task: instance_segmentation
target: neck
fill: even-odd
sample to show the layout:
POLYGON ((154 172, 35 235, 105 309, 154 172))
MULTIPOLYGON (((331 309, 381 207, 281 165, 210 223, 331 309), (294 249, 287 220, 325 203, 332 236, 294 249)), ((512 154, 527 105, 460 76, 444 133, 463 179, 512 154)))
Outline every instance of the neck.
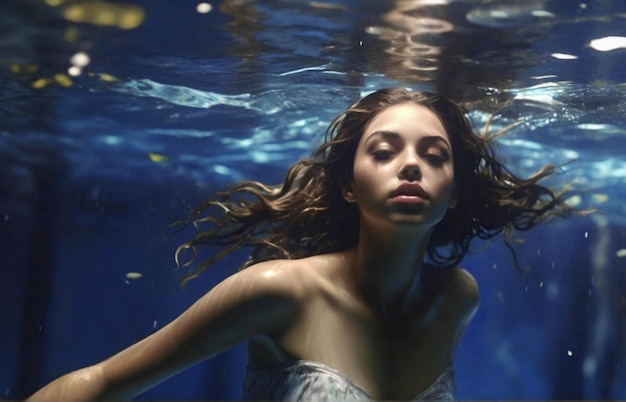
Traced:
POLYGON ((400 230, 392 232, 383 233, 379 230, 370 230, 362 225, 360 233, 358 245, 348 253, 347 263, 356 284, 367 303, 386 320, 402 316, 411 302, 420 298, 422 263, 431 232, 409 232, 400 230))

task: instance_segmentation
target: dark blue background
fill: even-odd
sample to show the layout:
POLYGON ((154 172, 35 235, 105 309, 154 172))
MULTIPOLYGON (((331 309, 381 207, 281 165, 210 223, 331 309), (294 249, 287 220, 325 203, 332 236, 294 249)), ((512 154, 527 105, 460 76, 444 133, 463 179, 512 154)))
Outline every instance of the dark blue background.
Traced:
MULTIPOLYGON (((434 17, 453 23, 456 30, 447 34, 408 34, 389 16, 394 2, 341 2, 341 10, 312 8, 308 2, 219 2, 207 16, 195 13, 195 2, 135 1, 146 9, 146 21, 132 32, 67 22, 58 10, 33 0, 2 2, 3 34, 0 43, 0 316, 0 398, 21 399, 57 376, 105 358, 165 325, 225 276, 232 274, 246 257, 245 250, 225 260, 181 290, 173 258, 176 247, 191 236, 189 231, 172 236, 168 224, 185 217, 187 209, 231 181, 246 178, 278 183, 287 167, 321 141, 323 130, 333 116, 365 92, 381 86, 397 85, 436 90, 460 100, 479 122, 502 109, 503 120, 521 118, 528 123, 504 137, 501 150, 513 168, 525 175, 547 162, 562 163, 578 157, 554 183, 577 181, 585 191, 581 205, 599 208, 597 214, 547 225, 519 235, 526 240, 517 247, 521 265, 532 268, 525 275, 514 268, 512 257, 498 239, 491 244, 476 243, 463 265, 475 275, 481 288, 482 304, 455 358, 459 399, 626 399, 625 343, 626 339, 626 264, 617 253, 626 243, 622 206, 624 161, 623 50, 601 55, 585 45, 591 38, 623 33, 623 18, 616 16, 623 6, 616 1, 593 2, 583 9, 580 2, 548 1, 547 8, 558 16, 557 22, 528 17, 506 21, 504 27, 470 24, 465 17, 471 10, 499 6, 502 2, 457 1, 447 6, 412 9, 401 15, 434 17), (86 51, 93 61, 71 87, 31 88, 34 80, 66 71, 68 58, 77 51, 86 51), (410 69, 426 61, 413 54, 391 55, 398 37, 441 48, 441 53, 426 64, 437 69, 410 69), (250 95, 248 107, 235 106, 227 99, 209 108, 190 104, 205 94, 250 95), (552 74, 556 84, 533 101, 519 100, 547 80, 535 77, 552 74), (69 26, 78 26, 82 39, 70 44, 62 38, 69 26), (577 54, 580 58, 568 64, 549 55, 555 51, 577 54), (37 64, 36 73, 12 73, 12 64, 37 64), (385 38, 366 34, 372 27, 402 34, 385 38), (111 74, 120 80, 116 83, 104 82, 86 72, 111 74), (149 152, 167 156, 165 162, 151 162, 149 152), (584 124, 606 124, 604 130, 584 130, 584 124), (150 92, 148 80, 163 86, 163 91, 150 92), (143 274, 140 279, 126 279, 129 271, 143 274), (180 86, 182 95, 170 94, 180 86)), ((142 395, 139 399, 238 399, 245 362, 244 344, 183 373, 142 395)))

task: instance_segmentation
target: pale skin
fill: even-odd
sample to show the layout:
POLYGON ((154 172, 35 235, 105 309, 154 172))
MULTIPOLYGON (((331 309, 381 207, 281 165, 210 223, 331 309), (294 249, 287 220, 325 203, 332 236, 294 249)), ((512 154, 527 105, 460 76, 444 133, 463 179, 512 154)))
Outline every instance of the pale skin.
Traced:
POLYGON ((368 125, 357 148, 352 181, 342 192, 346 201, 358 204, 361 222, 358 245, 346 251, 300 259, 270 261, 254 265, 230 277, 215 287, 166 327, 104 361, 68 374, 52 382, 32 396, 32 400, 82 400, 130 398, 184 369, 245 341, 249 341, 249 365, 261 367, 294 360, 315 361, 336 369, 377 399, 412 399, 431 385, 451 363, 458 344, 478 306, 479 296, 476 281, 462 268, 438 269, 422 263, 432 228, 456 202, 452 154, 448 136, 437 116, 423 106, 406 102, 386 109, 368 125), (403 184, 409 186, 399 193, 395 191, 403 184))

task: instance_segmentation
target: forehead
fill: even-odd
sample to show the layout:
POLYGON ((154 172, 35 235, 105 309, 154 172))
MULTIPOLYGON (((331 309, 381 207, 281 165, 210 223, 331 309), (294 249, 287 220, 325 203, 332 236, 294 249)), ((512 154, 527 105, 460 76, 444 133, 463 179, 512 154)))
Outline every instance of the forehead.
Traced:
POLYGON ((415 103, 401 103, 387 108, 374 118, 366 128, 364 133, 364 137, 377 131, 392 131, 404 134, 421 133, 431 135, 439 135, 445 138, 448 137, 444 127, 439 118, 435 113, 426 107, 415 103))

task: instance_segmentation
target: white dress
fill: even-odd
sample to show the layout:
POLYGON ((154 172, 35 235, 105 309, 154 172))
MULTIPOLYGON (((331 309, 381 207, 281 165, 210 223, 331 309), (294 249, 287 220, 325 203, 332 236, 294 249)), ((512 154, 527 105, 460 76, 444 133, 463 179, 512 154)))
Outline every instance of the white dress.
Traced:
MULTIPOLYGON (((302 360, 292 361, 265 368, 247 368, 243 386, 243 400, 317 401, 333 401, 372 400, 373 398, 363 389, 336 370, 316 362, 302 360)), ((416 396, 413 400, 453 400, 455 392, 454 370, 450 365, 428 389, 416 396)))

